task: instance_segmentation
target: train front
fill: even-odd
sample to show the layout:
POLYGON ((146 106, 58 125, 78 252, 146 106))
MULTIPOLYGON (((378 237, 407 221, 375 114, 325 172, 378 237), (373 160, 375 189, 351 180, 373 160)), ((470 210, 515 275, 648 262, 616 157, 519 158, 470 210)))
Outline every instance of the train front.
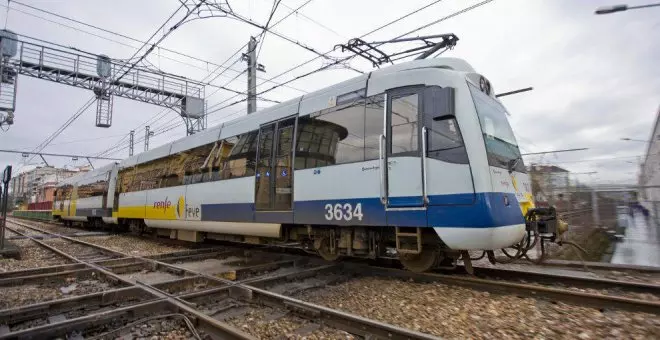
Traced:
POLYGON ((474 112, 477 116, 487 162, 481 169, 486 171, 475 170, 473 175, 480 177, 480 181, 475 177, 475 181, 491 186, 491 195, 484 195, 486 213, 490 216, 491 226, 490 238, 485 240, 483 250, 492 250, 514 246, 514 251, 508 253, 520 258, 527 251, 535 247, 539 242, 554 241, 567 227, 564 223, 559 221, 554 208, 538 208, 534 207, 531 179, 526 169, 514 134, 508 120, 508 112, 495 95, 489 81, 484 77, 476 73, 468 73, 467 78, 467 86, 474 105, 474 112))

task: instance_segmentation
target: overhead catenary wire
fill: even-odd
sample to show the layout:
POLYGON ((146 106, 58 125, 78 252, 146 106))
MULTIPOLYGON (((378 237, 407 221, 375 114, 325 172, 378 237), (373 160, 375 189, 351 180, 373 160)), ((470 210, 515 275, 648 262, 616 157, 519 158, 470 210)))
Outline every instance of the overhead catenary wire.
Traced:
MULTIPOLYGON (((21 13, 30 16, 83 33, 130 48, 137 48, 136 46, 113 39, 69 25, 59 22, 28 12, 16 8, 12 8, 13 11, 21 13)), ((33 6, 27 5, 29 7, 42 12, 67 20, 105 32, 142 44, 146 43, 145 42, 126 35, 93 25, 52 12, 41 9, 33 6)), ((159 50, 169 52, 204 64, 216 67, 216 70, 221 69, 225 71, 229 70, 238 73, 242 71, 224 66, 220 64, 184 53, 170 48, 162 47, 158 47, 159 50)), ((200 70, 205 71, 209 69, 198 65, 161 54, 159 57, 200 70)), ((305 92, 304 90, 291 86, 286 87, 301 92, 305 92)), ((1 4, 0 7, 10 8, 11 7, 1 4)), ((260 81, 265 78, 257 77, 260 81)), ((16 0, 11 3, 18 3, 16 0)), ((228 78, 232 76, 224 76, 228 78)))
MULTIPOLYGON (((220 10, 227 14, 232 16, 236 19, 243 22, 266 31, 271 34, 282 39, 300 47, 321 57, 328 59, 333 60, 332 58, 327 55, 329 53, 322 53, 311 47, 305 44, 291 38, 276 31, 272 29, 259 24, 248 18, 246 18, 234 12, 229 13, 221 9, 220 10)), ((349 66, 348 68, 356 72, 363 74, 364 72, 360 70, 353 68, 349 66)))
MULTIPOLYGON (((188 11, 184 17, 179 22, 173 26, 157 41, 148 49, 144 52, 142 56, 135 61, 126 69, 124 73, 116 78, 116 81, 120 80, 143 59, 153 51, 153 49, 178 27, 192 12, 188 11)), ((147 46, 148 42, 152 40, 174 17, 185 5, 183 2, 167 19, 150 37, 133 55, 130 59, 132 59, 139 54, 140 51, 147 46)), ((54 133, 51 138, 34 149, 40 151, 42 150, 59 135, 81 115, 79 114, 74 114, 69 121, 54 133)), ((93 96, 81 113, 94 102, 96 96, 93 96)), ((123 72, 123 67, 121 68, 119 72, 123 72)), ((28 162, 34 158, 34 155, 28 162)))
MULTIPOLYGON (((438 3, 443 0, 436 0, 431 3, 414 10, 383 25, 360 36, 359 38, 361 39, 387 27, 408 17, 438 3)), ((417 31, 467 12, 492 1, 493 0, 487 0, 480 3, 470 6, 430 23, 404 34, 406 35, 417 31)), ((346 61, 352 58, 354 56, 350 56, 336 61, 330 64, 302 75, 294 78, 281 84, 287 84, 294 81, 318 72, 336 64, 346 61)), ((319 55, 293 67, 277 75, 270 79, 275 79, 283 75, 308 64, 321 57, 320 55, 319 55)), ((278 87, 272 87, 258 93, 259 95, 270 91, 278 87)), ((215 105, 219 105, 236 97, 234 96, 222 102, 215 105)), ((328 54, 332 52, 331 50, 323 54, 328 54)), ((405 35, 402 35, 396 38, 402 38, 405 35)), ((208 111, 207 114, 211 113, 216 111, 208 111)), ((263 85, 262 83, 257 86, 263 85)))
POLYGON ((258 61, 261 52, 266 35, 266 30, 269 26, 272 19, 278 7, 282 0, 273 0, 273 5, 268 18, 264 26, 265 27, 261 34, 259 35, 262 37, 260 42, 259 45, 259 50, 257 51, 256 58, 258 61))
MULTIPOLYGON (((35 151, 39 152, 43 150, 50 143, 56 138, 67 128, 85 112, 95 101, 95 97, 92 97, 84 104, 56 130, 40 144, 31 151, 35 151)), ((33 156, 26 162, 29 163, 35 157, 33 156)))
MULTIPOLYGON (((313 0, 308 0, 284 17, 280 19, 270 27, 276 26, 285 20, 291 15, 299 10, 311 2, 313 0)), ((163 116, 168 110, 164 110, 157 114, 146 122, 137 127, 144 126, 148 122, 163 116)), ((247 44, 247 43, 241 47, 224 62, 220 65, 223 65, 232 58, 243 50, 247 44)), ((245 71, 243 71, 229 81, 224 85, 218 88, 222 88, 227 85, 233 81, 245 71)), ((115 145, 101 152, 98 154, 102 154, 108 152, 118 145, 115 145)), ((258 98, 263 101, 274 102, 279 102, 270 99, 262 98, 258 98)), ((209 83, 213 81, 219 77, 224 71, 223 71, 210 80, 209 83)), ((269 23, 274 14, 275 6, 274 7, 268 21, 269 23)), ((236 59, 233 64, 228 67, 230 68, 241 59, 236 59)), ((207 97, 207 98, 213 95, 219 91, 216 90, 207 97)), ((246 94, 244 93, 237 93, 240 91, 233 91, 237 95, 246 94)), ((262 32, 259 36, 264 35, 267 30, 262 30, 262 32)), ((266 80, 263 82, 273 82, 271 77, 271 79, 266 80)), ((207 77, 216 72, 214 69, 207 77)), ((300 91, 307 93, 306 91, 297 89, 300 91)), ((173 119, 166 123, 167 124, 173 120, 173 119)), ((224 68, 226 72, 228 68, 224 68)))
MULTIPOLYGON (((165 108, 155 115, 146 121, 142 123, 133 129, 131 130, 136 130, 143 126, 149 125, 152 122, 154 122, 168 113, 169 109, 165 108)), ((247 42, 222 63, 223 65, 236 56, 240 53, 247 44, 247 42)), ((98 153, 99 154, 105 154, 111 151, 121 145, 121 141, 116 144, 98 153)), ((227 85, 233 81, 246 71, 243 71, 222 86, 227 85)), ((205 77, 206 78, 210 76, 215 73, 215 69, 205 77)), ((207 98, 213 95, 219 91, 219 89, 215 89, 217 90, 210 94, 207 98)), ((177 118, 174 118, 164 124, 166 125, 177 118)), ((215 80, 220 74, 218 74, 211 81, 215 80)), ((236 59, 234 63, 241 59, 236 59)), ((154 130, 155 133, 157 130, 154 130)))
MULTIPOLYGON (((272 25, 271 28, 276 26, 314 0, 308 0, 272 25)), ((148 122, 154 121, 167 113, 167 108, 137 127, 134 130, 142 126, 147 125, 148 122)), ((242 46, 220 65, 224 65, 231 59, 243 50, 247 45, 247 43, 242 46)), ((212 79, 208 81, 208 84, 212 82, 228 69, 229 69, 241 59, 236 59, 233 64, 232 64, 212 79)), ((239 73, 224 85, 217 87, 223 89, 239 76, 245 72, 245 71, 239 73)), ((278 103, 280 102, 265 98, 257 98, 263 101, 278 103)), ((274 14, 274 10, 278 7, 274 6, 267 23, 268 25, 274 14)), ((115 145, 105 150, 100 152, 100 154, 108 152, 118 145, 115 145)), ((214 70, 201 81, 206 81, 206 79, 218 69, 214 70)), ((307 91, 302 90, 291 87, 292 86, 282 85, 306 93, 307 91)), ((237 95, 246 94, 239 91, 231 91, 237 95)), ((218 92, 218 89, 206 97, 209 98, 218 92)), ((273 78, 263 81, 266 82, 279 83, 272 81, 273 78)), ((262 30, 260 37, 265 34, 266 30, 262 30)), ((164 124, 166 125, 174 120, 175 118, 164 124)), ((275 5, 279 3, 274 3, 275 5)))
MULTIPOLYGON (((435 0, 428 4, 403 15, 360 36, 361 39, 387 27, 408 17, 442 1, 443 0, 435 0)), ((240 95, 236 94, 208 108, 205 115, 207 116, 220 111, 226 108, 245 101, 245 99, 235 101, 221 107, 221 105, 239 96, 240 95)), ((296 77, 280 84, 288 84, 292 82, 324 70, 334 65, 344 62, 353 58, 353 56, 349 56, 341 59, 336 59, 330 64, 296 77)), ((308 60, 270 78, 267 80, 273 80, 300 68, 320 58, 325 57, 334 50, 331 50, 324 53, 320 54, 308 60)), ((411 32, 428 27, 432 25, 464 13, 491 1, 490 0, 466 8, 428 24, 411 32)), ((274 90, 278 86, 275 86, 258 93, 258 95, 274 90)), ((228 115, 220 117, 220 119, 226 119, 228 115)), ((261 82, 258 86, 262 85, 266 82, 261 82)), ((230 115, 234 115, 240 112, 235 112, 230 115)), ((184 123, 180 122, 177 126, 184 123)), ((253 24, 248 18, 247 20, 253 24)))
MULTIPOLYGON (((392 20, 389 22, 382 25, 375 29, 363 34, 359 38, 361 39, 387 27, 408 17, 432 6, 442 1, 443 0, 435 0, 430 3, 392 20)), ((286 70, 269 79, 271 80, 276 79, 290 72, 298 69, 322 57, 318 55, 304 62, 286 70)), ((350 56, 339 60, 337 60, 332 64, 321 67, 319 71, 330 67, 330 66, 350 60, 354 56, 350 56)), ((287 84, 294 81, 317 72, 314 71, 306 73, 303 77, 296 77, 281 84, 287 84)), ((209 110, 215 107, 236 98, 239 95, 235 95, 209 108, 209 110)), ((332 52, 334 49, 323 53, 327 55, 332 52)), ((260 86, 264 84, 263 82, 256 86, 260 86)), ((270 92, 273 88, 266 90, 270 92)), ((262 94, 264 92, 260 92, 258 95, 262 94)), ((212 113, 208 111, 207 114, 212 113)))
POLYGON ((284 3, 281 3, 280 6, 281 6, 288 9, 292 11, 291 14, 295 14, 324 29, 342 38, 346 38, 346 37, 329 27, 310 17, 301 12, 299 12, 301 8, 302 7, 306 6, 311 0, 305 3, 298 8, 294 9, 284 3))

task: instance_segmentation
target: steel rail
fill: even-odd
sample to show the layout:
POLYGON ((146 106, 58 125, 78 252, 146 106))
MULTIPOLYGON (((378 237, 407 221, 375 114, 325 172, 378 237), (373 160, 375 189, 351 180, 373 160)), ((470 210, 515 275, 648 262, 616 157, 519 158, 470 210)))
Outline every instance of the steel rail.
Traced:
POLYGON ((41 274, 57 273, 59 272, 86 268, 86 265, 79 263, 74 263, 72 264, 67 264, 51 266, 20 270, 15 271, 3 272, 0 273, 0 280, 8 278, 18 277, 22 277, 41 274))
POLYGON ((0 323, 5 324, 12 324, 32 320, 36 318, 46 318, 57 313, 61 314, 75 310, 79 310, 91 306, 108 306, 132 298, 145 301, 148 300, 155 301, 156 299, 153 295, 136 286, 128 286, 106 291, 98 292, 55 300, 45 301, 19 307, 0 310, 0 323))
MULTIPOLYGON (((325 323, 331 324, 336 328, 344 330, 367 337, 371 336, 388 339, 437 339, 437 337, 427 334, 384 323, 328 308, 264 290, 250 285, 232 281, 158 261, 137 256, 133 256, 98 245, 67 236, 61 235, 23 224, 23 226, 40 232, 55 235, 67 240, 77 243, 116 253, 127 258, 133 257, 156 264, 179 269, 209 280, 215 281, 220 284, 225 284, 227 287, 220 287, 220 291, 225 289, 244 293, 251 297, 256 296, 259 300, 278 304, 294 311, 300 316, 316 320, 320 315, 325 323)), ((183 302, 179 296, 173 300, 192 310, 188 303, 183 302)), ((164 297, 161 292, 158 297, 164 297)), ((213 319, 203 314, 207 318, 213 319)))
MULTIPOLYGON (((507 268, 498 268, 474 267, 476 276, 500 276, 504 279, 521 279, 540 282, 549 284, 564 283, 582 288, 605 289, 624 289, 631 292, 643 293, 660 294, 660 285, 619 280, 570 276, 551 273, 546 273, 516 270, 507 268)), ((174 261, 182 259, 198 259, 209 258, 218 255, 223 255, 241 251, 240 248, 229 250, 220 250, 213 248, 206 248, 211 252, 206 253, 206 249, 181 251, 181 257, 176 254, 166 254, 149 257, 145 257, 145 259, 165 262, 174 261)), ((591 262, 589 266, 626 270, 656 271, 660 272, 660 268, 650 267, 630 267, 618 265, 591 262)), ((570 266, 577 266, 584 267, 583 262, 556 261, 558 266, 565 262, 570 266)), ((587 211, 591 211, 591 209, 573 211, 573 213, 581 213, 587 211)), ((553 260, 548 260, 548 265, 553 265, 553 260)), ((242 268, 238 270, 239 272, 248 268, 242 268)), ((227 284, 234 284, 230 280, 227 284)), ((208 276, 211 278, 217 278, 213 276, 208 276)))
MULTIPOLYGON (((631 292, 643 293, 660 294, 660 285, 608 279, 579 277, 547 273, 514 270, 506 268, 497 268, 475 267, 475 273, 479 276, 500 276, 505 279, 521 279, 540 282, 550 284, 555 284, 559 282, 570 284, 576 287, 600 289, 624 289, 631 292)), ((207 256, 213 256, 212 253, 201 253, 199 250, 183 251, 182 254, 192 253, 189 258, 207 258, 207 256)), ((159 262, 179 260, 172 254, 162 254, 159 262)), ((224 251, 230 253, 234 251, 240 251, 240 249, 224 251)), ((583 211, 575 211, 577 214, 592 209, 587 209, 583 211)), ((217 279, 214 275, 206 278, 217 279)), ((193 274, 204 275, 196 272, 192 271, 193 274)), ((233 284, 233 281, 228 281, 227 284, 233 284)), ((109 251, 114 250, 103 248, 109 251)), ((187 259, 185 256, 180 259, 187 259)), ((154 259, 154 257, 148 258, 146 259, 154 259)), ((615 268, 626 269, 622 267, 615 268)), ((207 248, 212 250, 215 248, 207 248)), ((657 267, 656 271, 660 271, 657 267)))
POLYGON ((623 271, 632 271, 652 273, 660 273, 660 267, 645 266, 635 265, 629 265, 609 263, 595 262, 590 262, 563 260, 556 260, 550 259, 543 262, 540 266, 558 267, 581 268, 588 268, 600 270, 623 271))
POLYGON ((655 314, 660 314, 660 301, 650 301, 625 297, 583 292, 544 286, 509 282, 500 280, 485 279, 473 277, 428 273, 417 273, 396 269, 380 267, 366 267, 363 269, 373 275, 411 279, 426 282, 439 282, 451 285, 470 288, 497 293, 521 295, 538 299, 543 298, 575 305, 592 307, 598 309, 608 309, 615 308, 635 312, 645 312, 655 314))
MULTIPOLYGON (((94 263, 83 261, 61 251, 41 241, 19 232, 9 226, 10 230, 28 237, 34 242, 50 250, 76 262, 84 264, 100 273, 124 283, 128 286, 137 286, 158 298, 162 299, 170 306, 178 310, 189 313, 195 317, 198 322, 202 322, 209 329, 204 329, 218 334, 224 339, 253 339, 255 338, 234 328, 229 325, 214 319, 202 313, 191 307, 186 303, 163 293, 159 290, 155 289, 148 285, 134 283, 94 263)), ((51 336, 55 330, 73 330, 84 325, 96 323, 100 320, 110 320, 117 317, 124 312, 134 311, 135 306, 130 306, 123 309, 118 309, 102 315, 93 314, 53 324, 10 333, 0 336, 0 339, 39 335, 46 331, 51 336)), ((112 253, 124 255, 124 257, 132 257, 119 252, 103 247, 84 242, 61 235, 45 231, 22 223, 10 222, 31 229, 45 233, 55 235, 73 242, 87 245, 98 249, 105 250, 112 253)))
POLYGON ((579 288, 607 289, 611 289, 615 290, 622 289, 628 292, 641 293, 648 293, 660 295, 660 285, 655 284, 600 278, 574 276, 543 272, 533 271, 526 271, 504 268, 474 267, 474 274, 478 277, 495 277, 510 280, 525 280, 554 285, 559 284, 564 284, 579 288))

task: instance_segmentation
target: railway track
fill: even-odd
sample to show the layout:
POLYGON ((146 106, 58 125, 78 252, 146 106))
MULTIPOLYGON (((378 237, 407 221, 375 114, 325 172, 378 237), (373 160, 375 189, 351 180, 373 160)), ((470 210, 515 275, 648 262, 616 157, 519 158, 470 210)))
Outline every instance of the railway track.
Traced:
MULTIPOLYGON (((438 289, 450 295, 457 291, 497 301, 495 297, 503 296, 549 303, 550 308, 561 306, 589 307, 597 313, 620 313, 645 312, 656 318, 660 311, 660 289, 656 285, 528 271, 475 267, 475 276, 432 273, 417 274, 397 269, 353 263, 327 264, 308 257, 230 247, 182 250, 176 252, 143 257, 131 255, 86 242, 79 238, 63 237, 25 224, 22 228, 53 236, 41 242, 45 244, 66 241, 112 254, 117 257, 86 261, 78 259, 77 263, 40 268, 22 273, 39 277, 65 277, 67 272, 84 272, 98 266, 124 285, 111 287, 109 295, 127 296, 117 302, 119 310, 131 311, 135 308, 150 308, 152 301, 137 293, 146 291, 149 297, 157 296, 159 303, 167 304, 167 314, 180 315, 177 302, 228 327, 247 333, 242 335, 269 338, 269 329, 276 329, 283 334, 312 335, 318 337, 430 338, 434 335, 445 336, 455 334, 432 328, 415 326, 416 315, 409 315, 411 324, 401 323, 394 314, 380 314, 382 310, 393 310, 392 306, 378 304, 381 294, 362 302, 350 294, 366 294, 391 285, 402 291, 422 287, 432 292, 438 289), (362 305, 369 313, 357 306, 362 305)), ((185 319, 171 316, 165 321, 158 319, 127 327, 122 326, 142 319, 136 317, 114 327, 133 334, 149 334, 155 329, 165 329, 171 323, 175 332, 192 334, 185 319)), ((110 313, 99 306, 99 293, 90 293, 76 298, 89 302, 80 304, 93 313, 110 313)), ((88 336, 96 333, 83 322, 71 329, 88 336)), ((213 327, 199 321, 198 315, 183 311, 185 315, 202 329, 213 327)), ((429 297, 421 296, 417 299, 406 300, 412 306, 429 297)), ((21 315, 20 311, 14 310, 6 313, 21 315)), ((47 327, 42 318, 37 324, 47 327)), ((62 311, 55 306, 52 314, 62 311)), ((69 320, 72 315, 61 312, 69 320)), ((5 322, 0 316, 0 324, 5 322)))
MULTIPOLYGON (((660 300, 660 285, 648 283, 619 280, 597 277, 587 277, 584 273, 574 272, 570 273, 566 272, 558 273, 546 271, 538 267, 531 267, 520 269, 512 269, 505 266, 495 267, 481 267, 475 267, 475 277, 482 279, 515 283, 536 285, 544 287, 566 289, 582 292, 590 291, 596 294, 636 298, 655 301, 660 300)), ((259 256, 269 256, 272 263, 266 262, 254 269, 255 271, 259 268, 277 267, 279 264, 277 255, 273 257, 265 253, 259 256)), ((207 263, 203 269, 207 272, 214 269, 223 270, 223 263, 207 263)), ((210 260, 211 256, 202 252, 191 256, 192 261, 206 258, 210 260)), ((232 254, 232 250, 239 253, 245 249, 240 247, 232 248, 223 247, 228 254, 232 254)), ((170 239, 158 239, 159 242, 172 243, 170 239)), ((463 267, 458 265, 457 274, 465 271, 463 267)), ((180 246, 182 242, 173 241, 180 246)), ((239 270, 239 276, 244 274, 239 270)), ((155 260, 160 256, 153 256, 155 260)), ((471 278, 465 275, 460 277, 471 278)))
MULTIPOLYGON (((302 334, 326 335, 331 334, 347 334, 345 328, 361 337, 408 339, 425 339, 434 337, 428 335, 317 306, 282 295, 248 286, 241 282, 267 277, 272 279, 310 270, 314 265, 283 257, 273 262, 273 255, 259 259, 258 255, 244 257, 236 256, 236 250, 219 251, 215 249, 193 250, 150 258, 134 256, 81 240, 50 232, 19 222, 10 222, 9 228, 57 254, 76 262, 74 265, 35 269, 22 275, 6 272, 5 284, 21 291, 35 286, 41 289, 63 288, 74 296, 62 299, 55 294, 39 301, 10 305, 0 312, 0 324, 4 325, 0 338, 17 338, 72 335, 114 337, 123 332, 133 336, 159 335, 167 325, 157 327, 146 315, 154 313, 171 321, 174 315, 180 319, 177 331, 185 331, 182 325, 192 323, 200 334, 214 338, 252 338, 249 334, 231 326, 234 319, 223 322, 208 315, 209 309, 193 308, 195 304, 182 298, 194 293, 197 300, 210 301, 211 297, 224 294, 226 303, 248 308, 252 314, 259 314, 302 334), (113 254, 112 258, 80 258, 13 228, 13 223, 39 234, 48 234, 67 245, 91 249, 101 254, 113 254), (208 259, 224 262, 225 266, 217 272, 198 272, 185 265, 200 266, 208 259), (74 285, 80 282, 93 283, 89 276, 97 277, 97 291, 89 291, 74 285), (335 323, 321 323, 309 318, 313 315, 328 315, 335 323)), ((188 327, 188 332, 193 336, 193 330, 188 327)))

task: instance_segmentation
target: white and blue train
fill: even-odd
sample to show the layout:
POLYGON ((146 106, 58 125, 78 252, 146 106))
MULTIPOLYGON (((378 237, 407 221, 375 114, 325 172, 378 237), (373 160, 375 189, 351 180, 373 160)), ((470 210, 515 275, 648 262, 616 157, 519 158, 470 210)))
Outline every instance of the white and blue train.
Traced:
POLYGON ((469 250, 491 250, 509 247, 520 242, 534 225, 528 214, 533 208, 530 179, 526 171, 504 107, 495 96, 490 82, 463 60, 450 58, 411 61, 381 69, 225 123, 69 180, 58 188, 53 214, 57 219, 98 224, 117 224, 141 232, 148 231, 190 241, 200 241, 206 238, 256 243, 298 243, 332 261, 342 256, 376 258, 396 252, 404 265, 411 270, 426 270, 440 264, 452 264, 469 250))

